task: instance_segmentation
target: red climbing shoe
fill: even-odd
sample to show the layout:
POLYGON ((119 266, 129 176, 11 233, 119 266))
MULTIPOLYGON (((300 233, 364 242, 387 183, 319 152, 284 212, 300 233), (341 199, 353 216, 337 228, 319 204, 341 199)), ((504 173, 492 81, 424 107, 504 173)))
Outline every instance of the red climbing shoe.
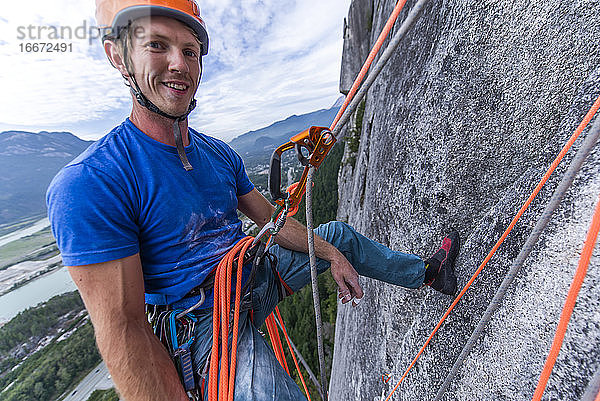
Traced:
POLYGON ((425 261, 426 271, 425 280, 425 284, 436 290, 448 295, 455 295, 457 288, 457 279, 454 270, 454 264, 460 248, 460 238, 457 231, 453 230, 448 236, 444 238, 441 246, 437 252, 425 261))

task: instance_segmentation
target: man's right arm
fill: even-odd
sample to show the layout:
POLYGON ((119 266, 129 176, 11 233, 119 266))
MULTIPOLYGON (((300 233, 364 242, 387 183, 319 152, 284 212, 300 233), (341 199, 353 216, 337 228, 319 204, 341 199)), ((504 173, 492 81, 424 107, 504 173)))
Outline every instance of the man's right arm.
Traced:
POLYGON ((108 262, 91 265, 68 267, 69 271, 80 292, 94 327, 97 345, 120 394, 123 399, 129 401, 185 401, 189 400, 180 382, 179 377, 167 351, 154 334, 146 319, 144 303, 144 287, 142 270, 139 254, 108 262))

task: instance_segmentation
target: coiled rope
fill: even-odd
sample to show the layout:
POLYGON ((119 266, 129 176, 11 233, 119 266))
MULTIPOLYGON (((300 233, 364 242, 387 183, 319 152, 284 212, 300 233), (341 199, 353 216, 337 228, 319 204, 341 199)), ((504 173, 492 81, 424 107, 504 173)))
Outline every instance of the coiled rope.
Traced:
MULTIPOLYGON (((233 246, 218 264, 215 274, 213 318, 213 339, 210 358, 210 364, 208 394, 208 401, 233 401, 235 386, 235 373, 237 358, 237 351, 239 332, 239 322, 242 287, 242 273, 246 251, 253 245, 254 237, 248 236, 243 238, 233 246), (234 307, 231 311, 231 289, 233 266, 236 258, 238 259, 237 268, 234 307), (230 315, 233 315, 232 341, 229 343, 230 324, 230 315)), ((277 360, 289 375, 290 373, 285 357, 277 326, 281 327, 289 347, 293 359, 308 400, 311 401, 303 376, 294 353, 298 351, 293 349, 277 306, 275 311, 268 316, 265 322, 277 360)), ((271 236, 267 242, 272 241, 271 236)))
POLYGON ((244 261, 244 256, 248 248, 252 245, 253 237, 247 236, 240 240, 225 256, 219 263, 216 272, 214 290, 213 323, 213 340, 210 359, 209 388, 208 400, 213 401, 233 401, 235 380, 235 372, 237 357, 237 347, 239 319, 241 298, 242 272, 244 261), (234 310, 233 333, 231 345, 231 362, 228 368, 229 357, 229 325, 231 310, 231 288, 233 264, 236 257, 238 257, 234 310), (221 343, 220 358, 221 363, 219 369, 219 343, 221 343))

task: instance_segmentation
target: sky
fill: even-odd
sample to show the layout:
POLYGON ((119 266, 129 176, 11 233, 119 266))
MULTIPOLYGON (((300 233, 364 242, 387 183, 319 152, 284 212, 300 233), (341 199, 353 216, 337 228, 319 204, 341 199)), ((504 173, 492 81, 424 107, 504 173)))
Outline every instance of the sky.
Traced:
MULTIPOLYGON (((294 114, 302 114, 329 107, 339 98, 339 79, 343 37, 343 22, 351 0, 199 0, 202 16, 206 22, 210 40, 209 54, 203 58, 203 77, 196 96, 198 105, 190 117, 190 125, 200 131, 227 141, 247 131, 263 127, 294 114)), ((131 110, 131 96, 120 75, 108 62, 95 30, 95 2, 91 0, 35 0, 4 3, 0 17, 0 78, 3 83, 3 93, 0 97, 0 130, 67 131, 86 139, 98 139, 127 117, 131 110), (27 43, 49 43, 61 45, 65 51, 43 52, 28 51, 27 43), (62 39, 51 38, 52 32, 58 32, 62 39)))

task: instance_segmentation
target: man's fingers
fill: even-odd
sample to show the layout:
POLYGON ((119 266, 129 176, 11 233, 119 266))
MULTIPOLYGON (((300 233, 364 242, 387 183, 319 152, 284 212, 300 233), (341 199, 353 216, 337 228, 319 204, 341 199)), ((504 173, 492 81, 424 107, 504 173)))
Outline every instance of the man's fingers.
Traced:
POLYGON ((352 299, 352 304, 354 307, 358 306, 358 305, 362 300, 362 298, 358 298, 356 297, 352 299))
POLYGON ((355 298, 363 298, 364 294, 364 293, 359 283, 357 278, 349 281, 348 284, 349 284, 351 288, 350 289, 352 293, 355 298))
POLYGON ((353 306, 357 306, 360 302, 364 296, 364 293, 359 283, 358 284, 358 279, 354 279, 349 281, 349 286, 350 284, 352 295, 353 293, 352 304, 353 306))
POLYGON ((347 303, 348 302, 352 299, 352 296, 350 290, 344 285, 346 284, 341 284, 339 290, 339 296, 338 294, 339 299, 341 299, 343 304, 347 303))
POLYGON ((340 286, 339 291, 338 298, 341 299, 343 304, 347 303, 352 300, 355 307, 364 296, 364 292, 358 282, 358 278, 353 278, 348 280, 344 280, 343 284, 340 286))
POLYGON ((332 261, 331 270, 332 275, 339 287, 339 292, 338 297, 344 305, 349 302, 354 298, 362 298, 364 294, 358 282, 358 274, 346 259, 342 255, 342 260, 337 263, 332 261))

